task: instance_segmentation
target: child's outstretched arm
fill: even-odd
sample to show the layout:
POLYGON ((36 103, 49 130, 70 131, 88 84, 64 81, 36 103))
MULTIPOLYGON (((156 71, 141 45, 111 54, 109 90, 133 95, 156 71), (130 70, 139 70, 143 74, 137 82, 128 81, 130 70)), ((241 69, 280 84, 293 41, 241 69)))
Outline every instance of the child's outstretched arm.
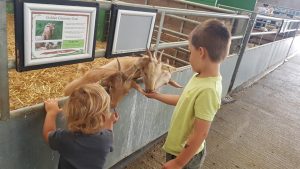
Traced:
POLYGON ((142 94, 149 98, 152 98, 162 102, 166 104, 167 104, 171 105, 176 106, 177 103, 180 97, 180 95, 178 95, 165 94, 154 92, 150 93, 142 92, 142 94))
POLYGON ((180 169, 184 167, 192 158, 195 154, 202 143, 206 138, 208 134, 211 124, 211 122, 209 121, 204 120, 196 118, 194 122, 194 125, 193 130, 188 139, 185 147, 181 153, 176 157, 176 159, 169 161, 168 162, 164 164, 164 169, 180 169))
POLYGON ((56 118, 57 114, 62 110, 58 107, 58 103, 57 100, 51 99, 44 102, 45 104, 46 115, 43 128, 43 137, 46 143, 48 143, 48 138, 49 132, 56 130, 56 118))

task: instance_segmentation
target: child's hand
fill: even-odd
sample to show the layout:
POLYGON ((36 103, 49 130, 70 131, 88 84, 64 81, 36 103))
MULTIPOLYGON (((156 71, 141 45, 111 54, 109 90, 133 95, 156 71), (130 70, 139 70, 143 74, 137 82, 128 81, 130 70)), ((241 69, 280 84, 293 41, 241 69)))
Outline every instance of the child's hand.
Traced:
POLYGON ((62 109, 60 109, 58 105, 58 101, 54 99, 50 99, 46 101, 44 101, 45 107, 45 111, 46 109, 47 114, 52 115, 57 115, 60 111, 61 113, 62 109))
POLYGON ((154 98, 158 95, 160 94, 156 92, 152 92, 148 93, 144 92, 142 94, 149 98, 154 98))
POLYGON ((106 119, 105 117, 104 128, 108 129, 113 130, 113 126, 119 119, 119 114, 116 112, 112 113, 111 113, 109 117, 108 115, 106 119))
POLYGON ((171 160, 167 162, 163 165, 163 169, 182 169, 183 167, 177 163, 176 159, 172 159, 174 160, 171 160))

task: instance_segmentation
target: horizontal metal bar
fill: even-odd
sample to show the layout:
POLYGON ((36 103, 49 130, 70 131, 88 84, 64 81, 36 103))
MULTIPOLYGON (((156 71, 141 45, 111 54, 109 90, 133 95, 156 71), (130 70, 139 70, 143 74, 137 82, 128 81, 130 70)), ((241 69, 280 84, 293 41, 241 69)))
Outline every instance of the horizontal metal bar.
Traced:
MULTIPOLYGON (((189 53, 189 50, 185 49, 186 48, 177 47, 175 48, 183 52, 189 53)), ((167 41, 160 40, 160 42, 165 43, 167 43, 167 41)), ((151 39, 155 40, 157 39, 153 38, 151 39)), ((168 41, 168 43, 169 43, 169 42, 168 41)))
MULTIPOLYGON (((170 36, 175 38, 179 38, 178 39, 183 41, 188 39, 186 38, 182 38, 184 37, 177 36, 173 34, 165 32, 162 33, 165 35, 170 36)), ((155 29, 154 32, 158 32, 159 31, 155 29)), ((157 36, 152 36, 155 37, 157 36)))
POLYGON ((170 17, 184 21, 196 24, 201 24, 201 22, 195 21, 196 20, 189 19, 182 17, 174 15, 168 14, 166 16, 170 17))
POLYGON ((197 3, 188 1, 178 0, 173 0, 173 1, 186 4, 194 6, 200 7, 204 9, 207 9, 212 10, 218 12, 227 13, 231 13, 233 14, 237 12, 231 10, 225 9, 223 9, 207 5, 197 3))
POLYGON ((273 31, 269 32, 254 32, 249 35, 251 36, 264 35, 271 34, 275 34, 279 31, 273 31))
POLYGON ((241 35, 239 36, 232 36, 231 39, 232 40, 242 39, 244 37, 241 35))
POLYGON ((257 15, 257 19, 267 19, 272 20, 283 21, 283 19, 282 18, 278 18, 267 16, 261 15, 257 15))
MULTIPOLYGON (((190 63, 186 61, 175 57, 165 53, 163 53, 163 56, 165 56, 172 59, 177 61, 183 64, 187 65, 191 64, 190 63)), ((159 50, 158 53, 161 53, 159 50)))
MULTIPOLYGON (((175 31, 167 28, 165 28, 163 26, 162 30, 173 34, 181 36, 188 37, 188 35, 175 31)), ((159 28, 160 27, 155 25, 155 28, 159 28)))
MULTIPOLYGON (((188 45, 188 41, 187 40, 185 41, 175 42, 161 43, 158 45, 158 49, 172 48, 179 47, 184 47, 188 45)), ((151 46, 152 49, 155 49, 156 46, 153 44, 151 46)))
POLYGON ((117 0, 117 4, 121 4, 128 5, 135 7, 141 7, 148 8, 157 9, 159 13, 165 12, 167 14, 173 14, 182 15, 187 16, 185 15, 198 16, 214 17, 219 18, 236 18, 245 19, 249 19, 249 16, 245 15, 230 14, 213 12, 201 11, 185 9, 171 8, 167 7, 155 6, 151 6, 138 4, 134 4, 118 1, 117 0))
MULTIPOLYGON (((179 47, 174 48, 183 52, 189 53, 189 50, 179 47)), ((167 41, 160 40, 160 42, 165 43, 167 43, 167 41)), ((156 40, 156 38, 151 38, 154 40, 156 40)))
MULTIPOLYGON (((10 112, 11 118, 15 118, 23 116, 27 116, 25 115, 31 113, 36 112, 40 113, 45 111, 44 107, 44 103, 40 103, 35 105, 34 105, 21 108, 20 108, 16 110, 14 110, 10 112)), ((69 97, 60 97, 62 98, 58 98, 59 105, 61 108, 64 102, 69 97)))
MULTIPOLYGON (((180 39, 179 40, 179 41, 183 41, 187 40, 187 38, 183 38, 169 33, 164 32, 163 34, 169 36, 176 38, 180 39)), ((158 32, 158 30, 154 30, 154 32, 158 32)), ((156 39, 156 36, 152 36, 155 37, 156 39)))
POLYGON ((284 31, 284 34, 286 32, 290 32, 297 31, 297 29, 292 29, 284 31))
POLYGON ((176 68, 176 71, 174 72, 179 72, 187 69, 191 69, 191 65, 190 64, 188 65, 176 68))

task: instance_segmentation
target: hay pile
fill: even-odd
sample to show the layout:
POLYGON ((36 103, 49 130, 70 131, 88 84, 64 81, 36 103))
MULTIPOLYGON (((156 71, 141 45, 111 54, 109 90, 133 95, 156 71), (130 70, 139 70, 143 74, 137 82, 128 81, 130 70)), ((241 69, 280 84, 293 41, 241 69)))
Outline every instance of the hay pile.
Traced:
MULTIPOLYGON (((77 64, 70 65, 31 71, 19 73, 14 70, 9 70, 9 83, 10 105, 10 110, 13 110, 24 107, 40 103, 49 98, 58 98, 63 96, 63 89, 66 84, 77 76, 77 64)), ((15 16, 7 14, 7 23, 8 57, 15 57, 14 17, 15 16)), ((85 63, 90 68, 94 66, 100 66, 105 64, 111 60, 101 58, 97 59, 93 62, 85 63)), ((97 49, 105 48, 106 44, 104 43, 97 42, 97 49)))

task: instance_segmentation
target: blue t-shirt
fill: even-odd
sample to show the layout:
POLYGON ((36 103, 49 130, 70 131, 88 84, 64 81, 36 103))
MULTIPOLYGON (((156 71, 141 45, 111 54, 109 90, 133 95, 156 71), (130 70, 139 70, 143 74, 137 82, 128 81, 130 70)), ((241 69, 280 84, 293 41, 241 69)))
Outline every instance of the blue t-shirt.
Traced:
POLYGON ((52 150, 57 150, 60 154, 58 169, 102 169, 104 165, 107 154, 112 151, 113 134, 111 130, 105 129, 98 133, 90 135, 79 133, 75 133, 61 129, 57 130, 49 133, 49 144, 52 150))

